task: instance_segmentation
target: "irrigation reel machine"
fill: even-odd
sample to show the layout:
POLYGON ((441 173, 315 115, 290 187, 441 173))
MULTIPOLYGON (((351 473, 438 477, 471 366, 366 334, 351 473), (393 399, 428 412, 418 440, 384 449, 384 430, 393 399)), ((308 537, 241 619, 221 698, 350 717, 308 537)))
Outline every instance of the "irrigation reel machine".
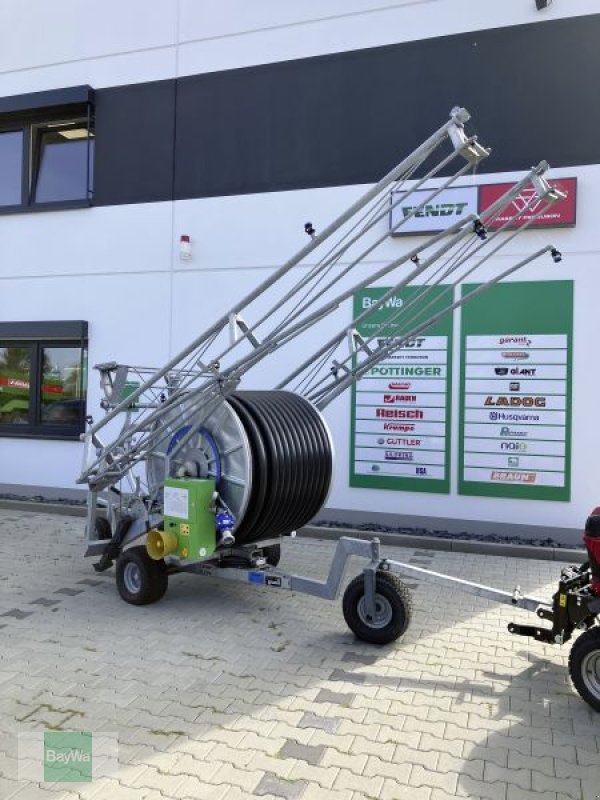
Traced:
POLYGON ((409 574, 533 612, 550 627, 510 624, 510 632, 562 645, 577 628, 584 630, 571 651, 570 672, 579 694, 598 711, 600 706, 600 516, 591 516, 586 533, 590 563, 564 570, 552 601, 509 593, 381 557, 378 540, 339 539, 325 583, 277 571, 281 536, 291 535, 312 519, 326 502, 333 475, 333 442, 321 412, 338 396, 382 361, 412 342, 445 315, 542 256, 558 262, 562 256, 551 244, 495 272, 491 260, 564 195, 546 182, 547 163, 542 162, 482 214, 464 217, 390 261, 386 220, 390 212, 390 190, 405 209, 396 230, 434 204, 439 193, 473 171, 490 152, 465 132, 469 112, 455 107, 448 121, 319 234, 309 222, 304 226, 309 239, 305 247, 160 369, 110 363, 99 364, 105 416, 84 432, 84 467, 78 482, 88 484, 87 555, 100 557, 94 568, 101 571, 116 563, 116 581, 122 599, 136 605, 151 603, 164 596, 169 576, 182 571, 240 581, 249 585, 308 594, 328 599, 337 598, 349 557, 362 556, 368 561, 363 571, 349 583, 342 601, 346 622, 358 638, 382 645, 403 635, 410 622, 410 596, 397 574, 409 574), (239 388, 247 372, 308 332, 307 357, 269 390, 247 391, 239 388), (394 286, 331 336, 337 312, 354 293, 384 278, 394 286), (415 295, 378 324, 377 312, 408 285, 419 287, 415 295), (483 272, 484 282, 456 301, 453 291, 477 271, 483 272), (531 187, 529 203, 516 213, 512 200, 531 187), (436 303, 438 286, 454 300, 442 312, 436 303), (326 339, 314 352, 315 330, 326 319, 326 339), (437 177, 438 188, 415 195, 437 177))

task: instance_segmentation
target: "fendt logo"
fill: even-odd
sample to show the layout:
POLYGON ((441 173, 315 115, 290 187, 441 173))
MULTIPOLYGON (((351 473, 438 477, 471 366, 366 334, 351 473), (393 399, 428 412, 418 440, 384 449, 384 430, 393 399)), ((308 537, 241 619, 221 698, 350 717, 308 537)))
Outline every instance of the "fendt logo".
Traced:
POLYGON ((459 216, 463 215, 468 203, 464 202, 459 202, 455 203, 444 203, 425 205, 422 209, 417 211, 418 206, 402 206, 402 211, 405 218, 414 213, 414 217, 421 218, 459 216))

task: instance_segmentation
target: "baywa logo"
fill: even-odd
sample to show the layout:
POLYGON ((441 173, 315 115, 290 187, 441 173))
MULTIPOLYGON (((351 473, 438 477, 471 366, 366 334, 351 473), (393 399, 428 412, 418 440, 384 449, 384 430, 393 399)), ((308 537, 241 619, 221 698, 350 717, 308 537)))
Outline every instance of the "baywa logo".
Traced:
MULTIPOLYGON (((385 308, 400 309, 403 305, 403 299, 397 296, 393 296, 387 300, 382 304, 381 309, 385 308)), ((362 308, 366 310, 376 306, 381 301, 377 298, 363 297, 362 302, 362 308)))
POLYGON ((507 426, 502 426, 500 430, 500 436, 503 437, 518 438, 524 438, 528 436, 528 432, 515 430, 507 426))
POLYGON ((467 201, 466 202, 450 203, 426 204, 421 210, 417 211, 418 206, 402 206, 402 211, 405 218, 409 216, 413 213, 415 217, 419 218, 459 216, 463 215, 468 205, 467 201))
POLYGON ((92 733, 83 732, 45 731, 44 736, 44 781, 49 782, 92 782, 92 733))

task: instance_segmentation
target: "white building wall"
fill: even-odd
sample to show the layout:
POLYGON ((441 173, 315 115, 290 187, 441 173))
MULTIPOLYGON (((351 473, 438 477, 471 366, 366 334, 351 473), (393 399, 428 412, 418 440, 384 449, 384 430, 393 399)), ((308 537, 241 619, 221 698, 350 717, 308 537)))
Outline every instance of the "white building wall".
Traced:
MULTIPOLYGON (((90 364, 115 359, 122 362, 160 364, 306 242, 302 224, 309 219, 320 229, 366 187, 333 188, 32 214, 0 216, 0 320, 85 319, 89 321, 90 364), (178 238, 183 232, 192 235, 194 259, 185 265, 178 260, 178 238)), ((421 0, 385 3, 374 0, 309 0, 303 3, 225 1, 221 3, 157 0, 151 4, 136 0, 95 4, 61 0, 49 5, 40 4, 33 21, 30 9, 17 0, 6 0, 0 6, 0 96, 86 83, 97 88, 413 40, 489 27, 498 27, 597 12, 595 0, 556 0, 549 9, 537 13, 533 0, 475 3, 464 0, 421 0)), ((524 234, 508 252, 516 258, 551 240, 565 253, 560 267, 544 260, 517 275, 520 280, 561 278, 575 280, 572 476, 572 500, 567 504, 460 497, 454 491, 450 496, 349 489, 348 484, 350 394, 338 399, 326 413, 336 441, 338 469, 330 506, 348 509, 577 528, 597 500, 596 457, 600 444, 594 399, 600 390, 600 374, 595 366, 600 324, 597 308, 600 238, 595 210, 600 206, 600 166, 559 169, 553 175, 579 177, 577 229, 524 234)), ((80 466, 81 444, 0 438, 0 483, 72 488, 80 466)), ((92 373, 87 411, 98 418, 99 391, 92 373)), ((388 255, 399 254, 416 240, 390 240, 386 246, 388 255)), ((259 386, 274 378, 269 366, 249 379, 259 386)), ((300 359, 302 342, 286 354, 286 364, 300 359)), ((336 315, 341 326, 351 319, 349 306, 336 315)), ((512 173, 485 177, 500 182, 520 177, 512 173)), ((402 102, 401 75, 391 102, 402 102)), ((506 253, 494 265, 508 263, 506 253)), ((449 109, 440 109, 441 124, 449 109)), ((451 467, 456 482, 457 464, 451 467)))

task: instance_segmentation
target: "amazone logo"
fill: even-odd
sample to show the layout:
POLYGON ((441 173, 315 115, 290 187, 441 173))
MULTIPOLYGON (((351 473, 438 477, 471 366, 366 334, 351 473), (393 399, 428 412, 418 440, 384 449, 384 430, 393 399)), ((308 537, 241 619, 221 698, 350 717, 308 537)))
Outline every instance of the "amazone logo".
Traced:
POLYGON ((459 216, 463 214, 465 209, 469 204, 465 202, 459 203, 446 203, 427 205, 419 211, 415 211, 416 207, 401 207, 405 218, 409 216, 414 212, 415 217, 419 218, 428 217, 434 217, 459 216))

